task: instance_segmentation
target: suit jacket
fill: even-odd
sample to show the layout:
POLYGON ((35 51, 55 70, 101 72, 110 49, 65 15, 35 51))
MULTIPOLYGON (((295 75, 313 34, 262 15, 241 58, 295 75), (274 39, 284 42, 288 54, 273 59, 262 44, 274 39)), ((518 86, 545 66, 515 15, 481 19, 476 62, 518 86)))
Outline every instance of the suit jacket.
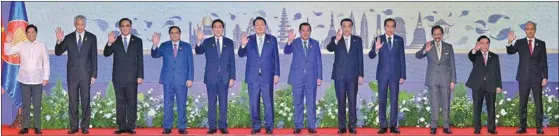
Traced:
POLYGON ((276 37, 265 33, 265 37, 263 43, 263 47, 261 55, 258 54, 258 49, 256 35, 252 35, 248 37, 249 40, 245 48, 239 47, 238 53, 239 57, 243 57, 247 56, 246 69, 245 78, 245 82, 249 84, 253 83, 257 83, 260 76, 260 83, 272 84, 274 76, 280 76, 279 55, 277 41, 276 37))
POLYGON ((284 51, 285 54, 289 54, 293 53, 292 61, 288 80, 288 84, 294 85, 304 83, 306 81, 316 86, 316 79, 322 79, 322 62, 321 51, 319 42, 311 38, 308 39, 307 50, 305 50, 303 46, 303 42, 301 38, 297 38, 292 41, 291 45, 286 44, 284 51))
POLYGON ((204 84, 217 84, 215 83, 223 84, 227 84, 230 79, 236 80, 236 76, 235 59, 234 44, 231 39, 222 36, 222 48, 220 55, 217 50, 216 41, 215 37, 211 37, 206 39, 202 42, 200 46, 196 46, 195 49, 196 54, 205 54, 206 59, 206 63, 204 77, 204 84))
POLYGON ((441 45, 442 56, 437 50, 435 41, 431 42, 432 47, 430 51, 426 53, 424 53, 427 44, 424 45, 422 49, 416 52, 416 58, 421 59, 427 56, 427 68, 425 80, 425 85, 428 86, 442 85, 446 86, 450 86, 450 83, 456 83, 456 73, 454 53, 452 45, 441 40, 441 45))
POLYGON ((116 83, 137 83, 137 78, 144 78, 143 50, 143 46, 142 39, 134 35, 130 34, 130 38, 127 51, 125 53, 124 47, 124 43, 123 43, 121 35, 117 36, 115 42, 110 46, 107 44, 104 48, 103 56, 108 57, 114 54, 112 80, 116 83))
POLYGON ((374 59, 378 54, 379 58, 379 61, 377 66, 376 77, 377 80, 384 80, 382 81, 390 80, 397 81, 401 78, 406 79, 406 68, 405 51, 404 42, 403 38, 397 35, 393 35, 394 39, 393 40, 393 46, 391 50, 386 40, 386 35, 381 35, 381 42, 383 45, 381 49, 377 52, 375 52, 376 47, 375 43, 369 53, 369 58, 374 59))
POLYGON ((161 70, 160 78, 159 82, 162 84, 183 85, 186 85, 186 81, 188 80, 192 81, 194 74, 192 48, 187 42, 179 41, 177 55, 175 59, 173 51, 174 53, 173 45, 172 41, 166 41, 156 48, 151 50, 151 57, 156 58, 163 57, 163 64, 161 70))
POLYGON ((545 42, 535 38, 535 45, 533 51, 533 55, 530 55, 527 38, 525 38, 516 40, 515 44, 511 46, 507 46, 507 54, 514 54, 518 52, 519 56, 519 64, 517 70, 516 81, 526 83, 528 82, 541 84, 543 79, 548 79, 548 72, 546 46, 545 42))
POLYGON ((73 32, 65 36, 64 40, 60 44, 56 44, 55 49, 55 54, 60 57, 64 52, 68 50, 67 74, 67 78, 68 82, 80 81, 89 83, 92 77, 97 79, 97 40, 95 35, 89 32, 85 31, 82 41, 82 45, 79 51, 77 45, 76 32, 73 32))
POLYGON ((488 53, 487 65, 484 64, 484 60, 482 52, 478 51, 473 55, 471 50, 468 54, 469 59, 473 63, 473 67, 469 77, 466 83, 466 86, 471 88, 473 91, 480 89, 483 83, 485 82, 485 87, 486 91, 492 93, 496 93, 496 88, 498 87, 502 88, 501 71, 500 72, 499 56, 491 52, 488 53))
POLYGON ((351 37, 349 53, 347 50, 347 47, 343 38, 343 37, 338 41, 336 46, 335 40, 335 36, 331 38, 331 42, 326 46, 327 50, 331 52, 335 52, 335 58, 333 66, 332 76, 331 79, 336 80, 356 80, 360 77, 364 77, 363 54, 362 41, 360 37, 353 35, 351 37))

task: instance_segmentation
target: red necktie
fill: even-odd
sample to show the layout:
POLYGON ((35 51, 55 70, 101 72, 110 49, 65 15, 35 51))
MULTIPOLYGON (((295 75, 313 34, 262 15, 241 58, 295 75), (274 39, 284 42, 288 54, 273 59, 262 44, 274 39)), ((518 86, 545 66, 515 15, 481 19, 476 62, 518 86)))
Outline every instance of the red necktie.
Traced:
POLYGON ((484 60, 484 64, 487 65, 487 53, 483 53, 484 60))
POLYGON ((176 58, 178 52, 177 45, 178 44, 174 44, 173 52, 174 54, 174 58, 176 58))
POLYGON ((529 40, 529 47, 530 55, 532 55, 533 51, 532 44, 532 40, 529 40))

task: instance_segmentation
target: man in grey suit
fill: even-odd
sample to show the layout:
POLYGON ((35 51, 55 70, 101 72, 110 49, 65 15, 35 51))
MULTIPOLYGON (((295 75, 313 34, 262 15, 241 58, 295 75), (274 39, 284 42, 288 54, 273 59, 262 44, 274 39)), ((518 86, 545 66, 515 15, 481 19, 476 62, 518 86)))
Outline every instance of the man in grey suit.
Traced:
POLYGON ((437 25, 437 26, 432 27, 431 33, 434 40, 426 43, 423 48, 416 53, 416 58, 421 59, 427 56, 428 64, 426 73, 425 84, 428 88, 429 94, 429 100, 431 111, 431 121, 430 128, 431 126, 430 134, 437 134, 437 129, 440 105, 442 105, 442 108, 444 121, 443 128, 444 126, 443 132, 447 134, 452 134, 449 125, 450 96, 451 91, 453 90, 456 82, 456 77, 454 53, 452 45, 441 40, 444 34, 443 30, 441 26, 437 25))

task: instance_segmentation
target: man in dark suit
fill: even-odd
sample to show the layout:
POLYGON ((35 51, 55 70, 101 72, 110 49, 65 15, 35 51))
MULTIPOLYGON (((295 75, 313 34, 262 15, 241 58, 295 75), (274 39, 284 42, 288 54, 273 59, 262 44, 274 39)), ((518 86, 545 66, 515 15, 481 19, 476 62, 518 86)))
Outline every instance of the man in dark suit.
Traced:
POLYGON ((186 107, 188 88, 192 87, 192 83, 194 76, 194 71, 192 49, 190 45, 180 39, 181 35, 181 31, 179 27, 175 26, 171 26, 169 29, 170 40, 163 43, 159 46, 157 46, 160 40, 160 34, 154 33, 152 40, 153 44, 151 55, 154 58, 158 58, 163 57, 163 65, 162 67, 159 81, 163 86, 164 103, 163 108, 164 109, 163 130, 162 134, 168 134, 172 133, 174 111, 173 113, 174 102, 176 96, 178 117, 177 126, 179 130, 179 134, 187 134, 186 128, 187 124, 186 117, 186 107))
POLYGON ((290 30, 288 37, 288 41, 284 49, 284 54, 289 54, 293 53, 293 57, 288 80, 288 84, 292 85, 294 112, 294 119, 295 127, 294 134, 299 134, 303 128, 304 116, 304 103, 306 100, 307 114, 307 126, 309 133, 316 133, 315 121, 316 119, 316 96, 317 86, 320 86, 322 82, 322 59, 319 42, 311 38, 310 39, 311 29, 311 25, 305 22, 300 24, 299 31, 301 37, 296 39, 293 30, 290 30))
POLYGON ((350 133, 354 134, 358 132, 355 129, 357 120, 356 107, 356 102, 358 90, 358 83, 360 86, 363 82, 364 73, 362 41, 360 37, 352 35, 353 22, 349 18, 345 18, 340 22, 342 29, 338 29, 336 36, 331 38, 331 42, 326 47, 329 52, 334 52, 335 58, 333 66, 332 77, 335 83, 335 87, 338 106, 338 134, 346 133, 348 128, 350 133), (349 122, 346 128, 346 97, 349 104, 349 122))
POLYGON ((142 83, 144 78, 143 53, 143 46, 142 39, 136 36, 131 34, 132 21, 127 18, 122 18, 119 22, 119 28, 122 34, 116 37, 114 32, 109 32, 108 42, 104 49, 104 56, 108 57, 114 54, 112 80, 114 84, 116 99, 116 110, 118 129, 114 134, 128 133, 135 134, 135 122, 137 118, 137 92, 138 84, 142 83))
POLYGON ((276 37, 265 33, 266 27, 266 23, 265 19, 261 17, 257 17, 253 22, 256 34, 247 37, 245 32, 243 35, 241 40, 242 44, 238 51, 239 58, 247 56, 245 79, 245 81, 248 85, 249 100, 250 106, 250 111, 252 119, 252 129, 251 134, 260 133, 261 126, 260 111, 260 96, 262 96, 264 107, 266 125, 265 125, 267 134, 272 134, 274 125, 273 86, 279 82, 280 75, 279 56, 277 41, 276 37))
POLYGON ((195 48, 196 54, 205 54, 206 59, 206 63, 204 77, 204 82, 206 85, 208 97, 208 121, 209 129, 207 134, 212 134, 216 133, 218 127, 222 134, 228 134, 227 127, 227 121, 228 89, 233 87, 236 78, 234 45, 232 40, 223 36, 225 25, 223 21, 219 19, 217 19, 212 22, 212 31, 214 36, 208 38, 201 42, 204 37, 204 35, 199 27, 197 34, 198 42, 195 48), (216 121, 216 113, 217 101, 219 101, 219 121, 216 121), (216 122, 218 122, 218 126, 216 126, 216 122))
POLYGON ((526 38, 516 40, 514 44, 513 42, 516 38, 516 37, 513 31, 509 32, 508 39, 508 43, 506 47, 508 54, 514 54, 518 52, 519 62, 516 78, 519 84, 520 110, 519 119, 520 117, 520 128, 515 132, 518 134, 526 133, 526 127, 527 107, 528 97, 531 90, 536 109, 535 119, 536 117, 537 134, 545 134, 542 128, 543 116, 542 94, 543 86, 546 86, 548 77, 548 72, 546 46, 545 42, 535 38, 536 28, 536 24, 529 20, 525 25, 526 38))
POLYGON ((378 84, 378 88, 379 96, 378 94, 380 128, 377 134, 383 134, 387 132, 388 123, 386 120, 387 93, 390 88, 390 103, 391 107, 390 116, 390 133, 400 134, 398 127, 398 108, 398 104, 399 84, 403 84, 406 77, 406 68, 404 40, 399 36, 394 34, 394 30, 396 26, 395 19, 389 18, 384 21, 385 34, 376 38, 376 42, 369 53, 369 58, 374 59, 378 53, 379 59, 376 73, 376 77, 378 84))
POLYGON ((475 48, 471 50, 468 54, 469 59, 473 62, 473 67, 469 77, 466 83, 466 86, 472 89, 472 97, 474 101, 474 118, 473 122, 475 131, 473 132, 476 134, 480 134, 481 124, 481 114, 483 102, 485 98, 487 111, 488 133, 493 134, 497 134, 495 123, 495 105, 496 93, 500 93, 502 90, 502 84, 500 68, 499 59, 498 55, 493 53, 489 51, 490 40, 487 36, 483 35, 477 39, 477 42, 475 48))
POLYGON ((86 17, 82 15, 79 15, 74 18, 75 31, 65 36, 60 27, 56 28, 56 33, 57 43, 55 47, 55 54, 58 56, 62 55, 65 51, 68 51, 67 74, 69 105, 70 131, 69 129, 68 134, 73 134, 78 132, 78 128, 81 128, 83 134, 88 134, 88 131, 91 113, 90 108, 90 87, 95 82, 97 75, 97 40, 95 35, 85 30, 86 24, 86 17), (79 119, 78 105, 81 105, 82 118, 79 119))

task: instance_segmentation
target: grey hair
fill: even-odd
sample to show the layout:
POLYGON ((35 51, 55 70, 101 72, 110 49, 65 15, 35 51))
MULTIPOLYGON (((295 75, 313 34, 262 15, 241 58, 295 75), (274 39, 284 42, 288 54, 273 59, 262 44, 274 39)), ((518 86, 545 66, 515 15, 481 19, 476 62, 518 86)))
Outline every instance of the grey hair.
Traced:
POLYGON ((525 26, 529 24, 535 25, 534 26, 534 28, 537 28, 537 24, 535 22, 531 21, 527 21, 525 24, 525 26))
POLYGON ((87 18, 83 15, 78 15, 74 17, 74 22, 79 21, 77 20, 82 19, 83 20, 85 24, 87 24, 86 21, 87 23, 87 18))

